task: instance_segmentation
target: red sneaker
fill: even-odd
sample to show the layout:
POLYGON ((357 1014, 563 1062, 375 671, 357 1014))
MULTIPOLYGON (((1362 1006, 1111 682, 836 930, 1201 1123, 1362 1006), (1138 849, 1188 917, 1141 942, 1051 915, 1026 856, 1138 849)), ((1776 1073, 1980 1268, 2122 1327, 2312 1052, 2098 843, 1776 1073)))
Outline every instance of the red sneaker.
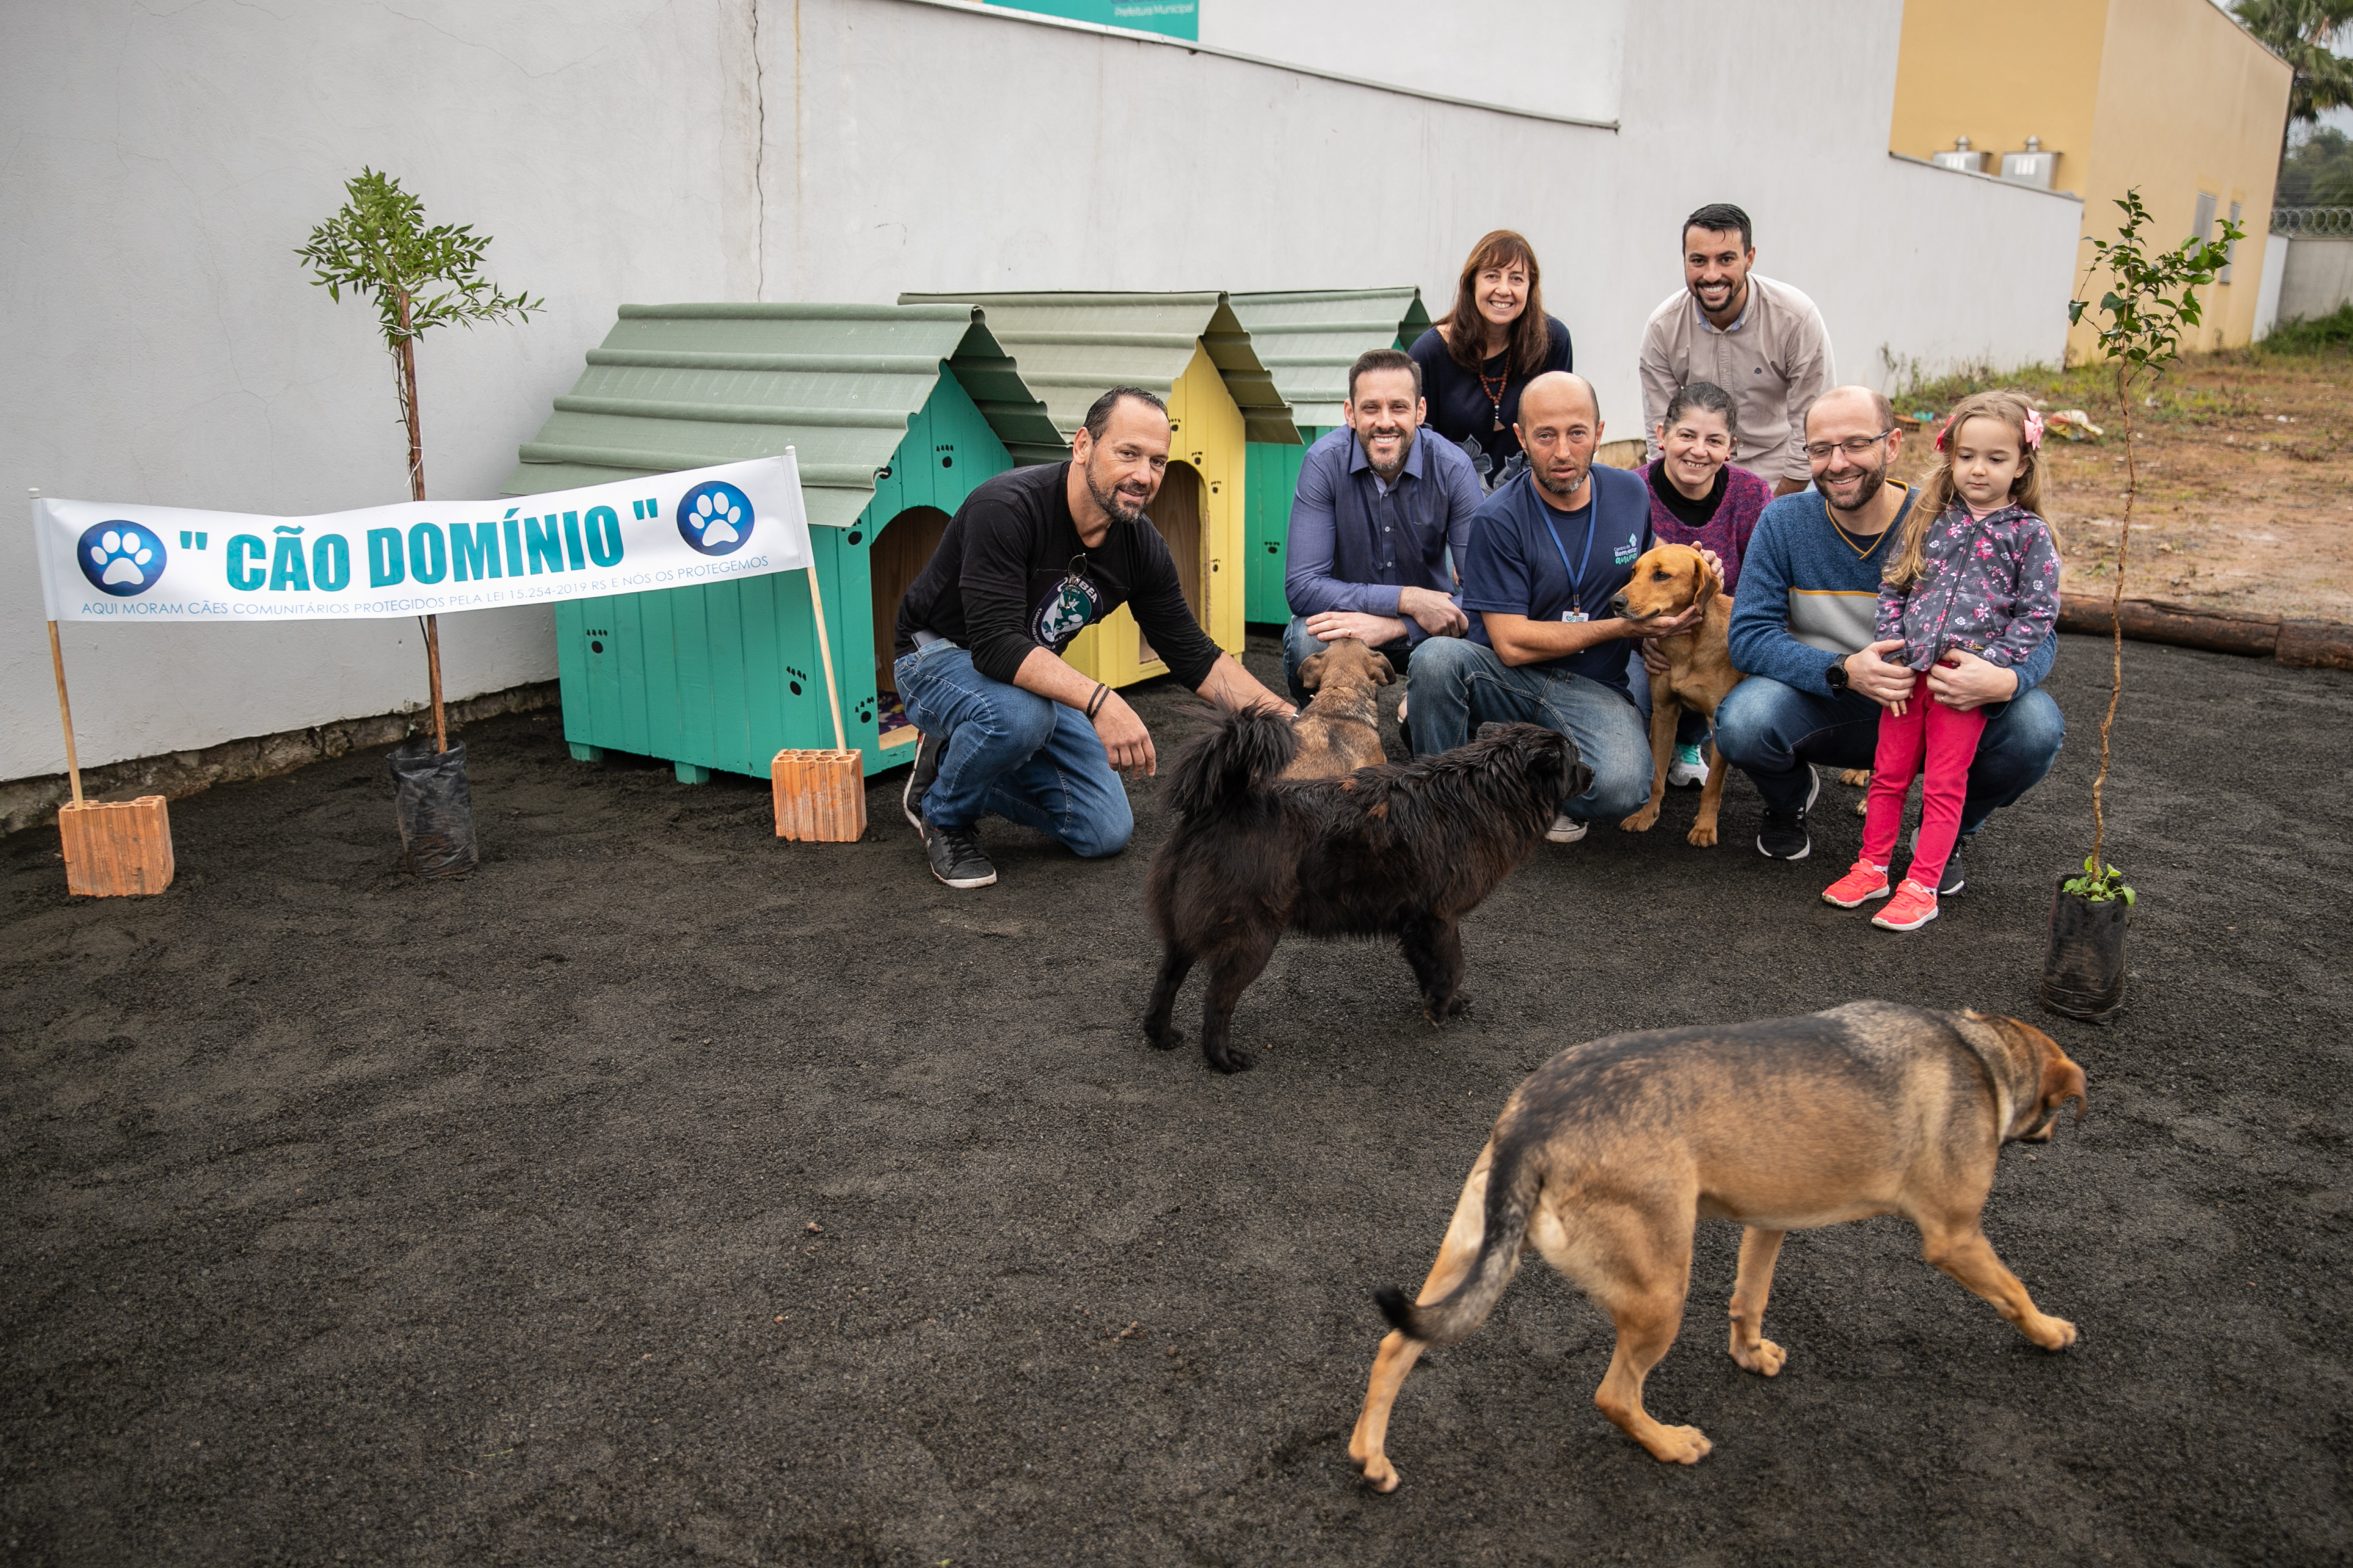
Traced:
POLYGON ((1873 923, 1883 928, 1901 931, 1915 931, 1937 917, 1937 896, 1935 890, 1907 878, 1901 882, 1888 906, 1874 915, 1873 923))
POLYGON ((1888 897, 1892 890, 1886 868, 1858 858, 1844 876, 1823 891, 1822 898, 1828 902, 1843 909, 1853 909, 1872 900, 1888 897))

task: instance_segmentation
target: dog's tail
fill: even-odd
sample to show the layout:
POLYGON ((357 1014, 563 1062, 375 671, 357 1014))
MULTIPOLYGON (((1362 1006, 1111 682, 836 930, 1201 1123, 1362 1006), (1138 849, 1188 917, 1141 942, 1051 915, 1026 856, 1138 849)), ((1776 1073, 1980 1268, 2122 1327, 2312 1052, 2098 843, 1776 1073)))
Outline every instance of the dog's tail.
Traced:
POLYGON ((1383 1287, 1376 1292, 1376 1303, 1390 1325, 1412 1339, 1433 1345, 1451 1345, 1466 1338, 1481 1325, 1516 1271, 1526 1232, 1542 1182, 1530 1142, 1507 1135, 1499 1137, 1485 1197, 1484 1229, 1480 1249, 1468 1275, 1451 1292, 1435 1302, 1414 1305, 1396 1287, 1383 1287))
POLYGON ((1168 788, 1172 805, 1183 816, 1220 815, 1283 771, 1295 755, 1297 742, 1288 720, 1255 710, 1229 710, 1208 733, 1189 743, 1171 765, 1168 788))

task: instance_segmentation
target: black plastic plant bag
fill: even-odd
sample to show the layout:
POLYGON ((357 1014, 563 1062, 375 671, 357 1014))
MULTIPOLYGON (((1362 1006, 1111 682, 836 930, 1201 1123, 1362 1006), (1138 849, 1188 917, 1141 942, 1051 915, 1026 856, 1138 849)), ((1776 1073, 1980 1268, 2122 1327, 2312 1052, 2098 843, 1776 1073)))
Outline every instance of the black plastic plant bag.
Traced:
POLYGON ((2105 1022, 2122 1010, 2126 983, 2125 942, 2131 908, 2122 898, 2094 901, 2064 891, 2062 878, 2052 905, 2042 996, 2042 1005, 2053 1012, 2085 1021, 2105 1022))
POLYGON ((429 878, 459 877, 472 872, 478 860, 463 743, 436 755, 428 737, 420 737, 396 747, 389 759, 396 787, 396 807, 406 868, 417 876, 429 878))

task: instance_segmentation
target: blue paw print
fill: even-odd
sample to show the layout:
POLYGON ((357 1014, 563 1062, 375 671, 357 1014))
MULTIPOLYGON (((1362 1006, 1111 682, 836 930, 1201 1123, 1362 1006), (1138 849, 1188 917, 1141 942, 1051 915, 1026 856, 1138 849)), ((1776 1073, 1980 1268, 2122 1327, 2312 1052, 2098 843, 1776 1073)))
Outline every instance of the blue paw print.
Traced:
POLYGON ((680 501, 677 521, 681 536, 691 547, 706 555, 723 555, 733 553, 750 537, 754 521, 752 503, 742 490, 723 481, 707 481, 693 488, 680 501))
POLYGON ((77 546, 77 561, 85 578, 97 589, 116 597, 137 595, 160 579, 165 562, 165 549, 160 538, 143 527, 121 521, 111 521, 92 526, 83 533, 77 546))

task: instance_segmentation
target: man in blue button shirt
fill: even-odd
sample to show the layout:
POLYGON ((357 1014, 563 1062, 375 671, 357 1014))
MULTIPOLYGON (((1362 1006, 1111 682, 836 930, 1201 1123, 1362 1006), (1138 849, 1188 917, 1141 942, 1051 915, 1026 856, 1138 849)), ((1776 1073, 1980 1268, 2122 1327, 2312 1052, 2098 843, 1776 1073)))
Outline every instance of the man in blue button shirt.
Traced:
POLYGON ((1425 413, 1419 364, 1403 352, 1384 348, 1361 354, 1350 370, 1345 426, 1320 437, 1303 458, 1289 527, 1286 596, 1293 615, 1284 636, 1284 672, 1294 701, 1308 700, 1296 675, 1300 665, 1330 640, 1352 637, 1377 649, 1402 671, 1413 648, 1428 637, 1461 637, 1470 623, 1453 597, 1453 571, 1466 553, 1471 519, 1482 501, 1482 488, 1469 458, 1451 442, 1416 439, 1425 413))
POLYGON ((1629 641, 1682 632, 1702 614, 1697 606, 1672 619, 1636 624, 1609 615, 1609 605, 1651 542, 1649 487, 1633 472, 1592 465, 1604 429, 1592 386, 1574 374, 1554 371, 1526 384, 1515 428, 1530 467, 1488 497, 1476 512, 1461 571, 1463 605, 1472 617, 1468 638, 1425 641, 1413 655, 1409 686, 1415 750, 1425 755, 1461 745, 1482 721, 1529 721, 1570 736, 1594 779, 1588 792, 1567 802, 1546 837, 1562 844, 1582 839, 1591 820, 1628 816, 1648 800, 1653 765, 1645 725, 1628 688, 1629 641))

